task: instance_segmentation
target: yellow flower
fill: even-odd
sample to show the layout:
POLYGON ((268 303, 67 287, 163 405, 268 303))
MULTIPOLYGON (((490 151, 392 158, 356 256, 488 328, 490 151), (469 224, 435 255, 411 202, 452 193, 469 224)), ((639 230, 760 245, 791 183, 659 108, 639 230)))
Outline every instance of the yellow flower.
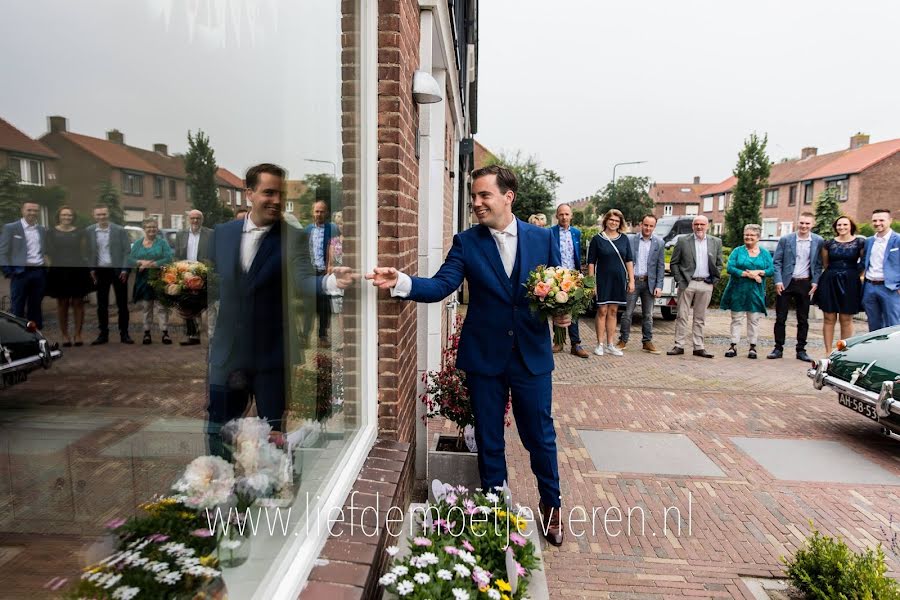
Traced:
POLYGON ((178 513, 181 518, 188 519, 193 519, 195 515, 191 513, 184 511, 182 511, 178 513))
POLYGON ((497 579, 495 582, 496 587, 502 592, 511 592, 511 587, 509 583, 502 579, 497 579))
POLYGON ((218 565, 218 559, 214 554, 211 554, 200 557, 200 565, 207 567, 214 567, 218 565))
POLYGON ((509 596, 506 594, 502 594, 501 596, 501 600, 511 600, 510 596, 509 596))

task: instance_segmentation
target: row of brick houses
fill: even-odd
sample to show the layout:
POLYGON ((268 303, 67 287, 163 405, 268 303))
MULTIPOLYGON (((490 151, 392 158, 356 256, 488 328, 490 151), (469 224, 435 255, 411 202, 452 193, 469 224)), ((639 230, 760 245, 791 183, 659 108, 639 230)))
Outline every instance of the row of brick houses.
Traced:
MULTIPOLYGON (((184 228, 186 213, 191 209, 183 155, 170 155, 166 144, 159 143, 148 149, 127 145, 123 133, 115 129, 108 131, 105 139, 70 131, 65 116, 49 116, 48 121, 49 132, 35 141, 4 119, 0 119, 0 168, 7 168, 19 175, 22 184, 44 186, 59 185, 66 191, 65 202, 84 215, 88 215, 98 196, 98 187, 106 181, 120 191, 120 203, 124 211, 126 224, 139 225, 144 218, 156 217, 162 227, 184 228)), ((216 177, 220 200, 233 210, 244 205, 242 178, 219 166, 216 177)), ((41 220, 47 224, 52 220, 45 210, 41 220)))

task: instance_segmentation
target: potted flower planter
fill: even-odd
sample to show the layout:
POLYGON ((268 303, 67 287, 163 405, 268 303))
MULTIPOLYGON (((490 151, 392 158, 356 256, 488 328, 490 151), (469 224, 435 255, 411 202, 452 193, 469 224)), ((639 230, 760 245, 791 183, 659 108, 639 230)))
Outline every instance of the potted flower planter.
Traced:
MULTIPOLYGON (((435 432, 427 456, 427 481, 437 480, 454 485, 462 485, 471 490, 481 486, 477 457, 477 453, 470 451, 460 437, 441 435, 435 432)), ((433 492, 429 488, 429 499, 434 501, 433 492)))

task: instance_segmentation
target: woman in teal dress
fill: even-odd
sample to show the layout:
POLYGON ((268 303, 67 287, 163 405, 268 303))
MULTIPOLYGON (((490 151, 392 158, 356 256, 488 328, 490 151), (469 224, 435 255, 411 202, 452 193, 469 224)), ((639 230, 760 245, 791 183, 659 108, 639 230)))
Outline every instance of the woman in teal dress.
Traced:
POLYGON ((762 227, 756 224, 749 224, 744 227, 743 237, 744 245, 734 249, 730 255, 727 266, 729 281, 719 303, 722 310, 732 310, 731 329, 731 345, 725 356, 731 358, 737 355, 737 346, 740 340, 744 322, 747 321, 747 334, 750 344, 748 358, 756 359, 759 324, 761 316, 766 314, 765 278, 773 275, 774 271, 773 260, 769 252, 758 245, 762 227))
POLYGON ((141 305, 144 329, 143 344, 152 344, 151 331, 154 310, 162 333, 162 344, 172 344, 168 332, 168 324, 169 310, 160 303, 154 290, 150 284, 151 274, 158 271, 158 267, 166 265, 173 260, 173 251, 163 236, 159 235, 158 223, 153 217, 143 220, 144 237, 134 242, 129 258, 129 264, 137 269, 133 292, 133 301, 141 305))

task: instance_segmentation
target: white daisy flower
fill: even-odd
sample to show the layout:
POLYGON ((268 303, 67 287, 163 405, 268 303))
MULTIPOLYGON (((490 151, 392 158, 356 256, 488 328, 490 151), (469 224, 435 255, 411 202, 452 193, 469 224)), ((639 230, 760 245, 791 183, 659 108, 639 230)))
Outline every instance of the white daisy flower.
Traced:
POLYGON ((499 501, 499 497, 495 494, 492 492, 487 492, 489 493, 485 494, 485 498, 490 502, 494 504, 498 503, 499 501))
POLYGON ((173 585, 177 583, 181 578, 181 573, 178 571, 167 571, 157 575, 155 579, 159 582, 169 585, 173 585))
POLYGON ((109 589, 113 587, 122 577, 122 575, 117 573, 118 574, 112 574, 108 576, 102 585, 104 588, 109 589))
POLYGON ((392 557, 396 555, 399 551, 398 547, 394 545, 392 545, 385 548, 385 552, 390 556, 392 557))
POLYGON ((398 584, 396 589, 399 596, 405 596, 413 592, 415 587, 413 583, 408 580, 404 580, 398 584))
POLYGON ((112 596, 113 600, 130 600, 136 597, 139 592, 140 592, 140 588, 126 586, 122 586, 113 591, 112 596))
POLYGON ((489 588, 487 592, 487 594, 491 600, 501 600, 501 596, 500 591, 494 588, 489 588))
POLYGON ((423 585, 429 583, 431 579, 427 573, 421 572, 417 572, 413 577, 415 582, 423 585))
POLYGON ((435 554, 431 552, 426 552, 419 556, 420 562, 424 566, 434 565, 438 564, 439 560, 435 554))
POLYGON ((471 565, 475 565, 476 561, 475 557, 469 552, 465 550, 460 550, 458 554, 459 559, 471 565))
POLYGON ((391 572, 398 576, 402 576, 406 575, 409 571, 408 567, 404 565, 397 565, 391 569, 391 572))
POLYGON ((439 569, 436 574, 438 578, 443 580, 448 581, 452 579, 452 574, 449 570, 445 569, 439 569))
POLYGON ((458 577, 466 577, 470 576, 471 572, 468 567, 462 564, 457 564, 453 567, 458 577))
POLYGON ((383 586, 387 586, 391 585, 395 583, 397 579, 397 575, 391 572, 384 574, 379 580, 379 583, 383 586))
POLYGON ((457 588, 453 588, 452 592, 455 600, 469 600, 470 596, 468 592, 464 590, 457 588))

